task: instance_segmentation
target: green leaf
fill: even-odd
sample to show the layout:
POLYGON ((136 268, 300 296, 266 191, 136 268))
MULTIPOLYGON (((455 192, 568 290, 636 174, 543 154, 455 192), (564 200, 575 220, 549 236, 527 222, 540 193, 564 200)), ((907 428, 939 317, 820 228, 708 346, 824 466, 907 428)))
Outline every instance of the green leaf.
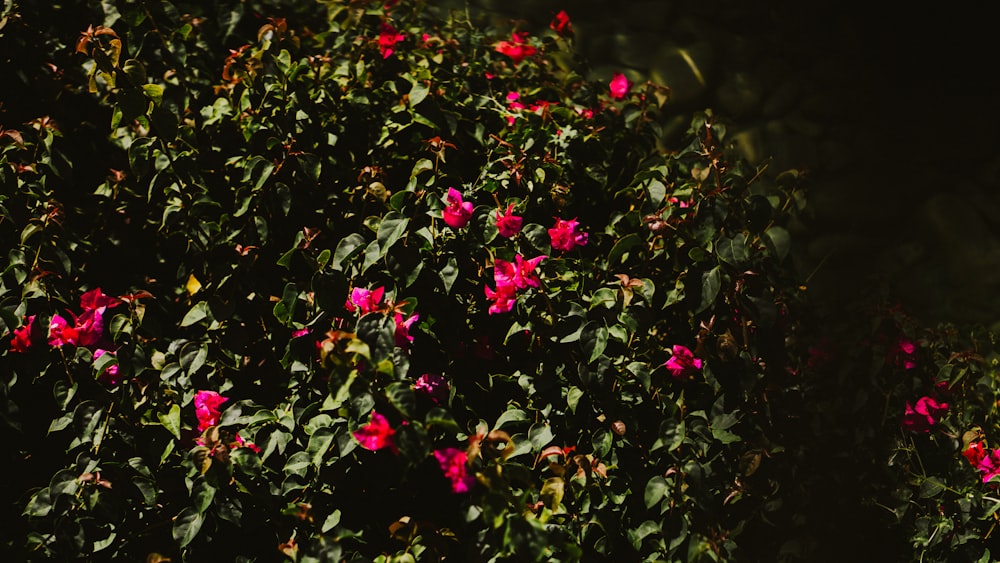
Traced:
POLYGON ((386 389, 386 393, 391 404, 406 418, 411 418, 415 415, 416 407, 416 395, 408 382, 392 382, 386 389))
POLYGON ((314 466, 319 467, 322 463, 324 457, 330 449, 335 440, 335 429, 330 427, 323 427, 315 430, 310 437, 306 451, 309 455, 314 466))
POLYGON ((787 230, 779 226, 773 226, 765 231, 770 248, 779 261, 783 261, 789 252, 791 244, 791 238, 787 230))
POLYGON ((534 451, 540 451, 554 439, 551 427, 547 421, 533 424, 528 432, 528 437, 534 451))
POLYGON ((721 285, 721 276, 720 267, 716 266, 709 271, 702 274, 702 286, 701 301, 694 313, 700 313, 713 306, 718 295, 721 285))
POLYGON ((580 338, 581 347, 588 359, 588 363, 592 362, 599 358, 606 348, 609 335, 608 329, 602 321, 589 321, 583 328, 580 338))
POLYGON ((723 261, 735 267, 739 267, 748 260, 747 248, 747 237, 744 233, 740 233, 731 238, 724 238, 716 244, 716 248, 719 258, 723 261))
POLYGON ((439 276, 442 281, 446 294, 450 294, 453 286, 458 276, 459 271, 457 261, 454 256, 449 256, 446 262, 439 272, 439 276))
POLYGON ((299 451, 292 455, 287 461, 282 471, 287 475, 296 475, 304 477, 312 465, 312 454, 305 451, 299 451))
POLYGON ((340 241, 335 249, 332 266, 335 270, 341 270, 345 267, 345 263, 362 250, 363 250, 367 242, 363 236, 357 233, 352 233, 340 241))
POLYGON ((651 508, 663 500, 667 487, 666 481, 662 476, 656 475, 647 482, 644 493, 644 501, 647 509, 651 508))
POLYGON ((288 326, 292 320, 298 300, 299 292, 295 283, 290 282, 285 285, 281 299, 273 306, 273 314, 283 325, 288 326))
POLYGON ((429 87, 422 82, 415 82, 412 86, 408 96, 409 107, 414 107, 421 103, 427 96, 429 92, 429 87))
POLYGON ((521 422, 531 420, 528 414, 524 411, 520 409, 509 409, 501 413, 493 427, 495 429, 501 429, 506 425, 513 423, 521 422))
POLYGON ((613 266, 617 265, 628 250, 640 244, 643 241, 637 233, 631 233, 618 240, 612 248, 608 256, 608 265, 613 266))
POLYGON ((579 401, 584 394, 583 390, 575 386, 571 386, 567 391, 567 399, 566 397, 567 405, 571 412, 575 414, 579 401))
POLYGON ((591 310, 598 307, 610 308, 614 307, 617 301, 618 292, 610 288, 603 287, 595 291, 590 302, 590 308, 591 310))
POLYGON ((369 346, 371 358, 376 364, 387 360, 391 362, 393 358, 395 345, 395 320, 376 312, 363 315, 359 320, 357 326, 357 336, 369 346))
POLYGON ((919 494, 920 498, 930 498, 936 496, 945 490, 946 486, 939 480, 933 477, 930 477, 921 482, 919 494))
POLYGON ((187 507, 182 510, 174 520, 172 530, 172 535, 175 542, 182 548, 188 545, 198 534, 204 522, 204 518, 202 514, 193 508, 187 507))
POLYGON ((194 305, 183 318, 180 324, 181 327, 187 327, 199 322, 209 317, 210 312, 206 302, 202 301, 194 305))
POLYGON ((409 222, 408 218, 401 216, 398 212, 392 211, 387 214, 379 224, 377 236, 380 252, 382 256, 405 234, 409 222))
POLYGON ((461 428, 458 424, 449 410, 441 407, 433 407, 427 414, 425 418, 425 424, 428 426, 437 426, 448 432, 457 433, 461 432, 461 428))
POLYGON ((192 508, 200 513, 204 513, 213 502, 216 492, 216 488, 210 485, 203 476, 197 476, 194 481, 191 492, 192 508))
POLYGON ((162 426, 172 433, 175 438, 179 440, 181 437, 181 409, 179 405, 173 404, 167 413, 158 412, 157 416, 162 426))
POLYGON ((604 458, 610 451, 613 440, 613 435, 610 429, 604 428, 599 428, 594 431, 592 438, 593 455, 599 458, 604 458))
POLYGON ((341 517, 341 512, 339 509, 335 509, 332 513, 330 513, 326 519, 325 519, 321 529, 321 533, 325 534, 334 528, 339 524, 341 517))

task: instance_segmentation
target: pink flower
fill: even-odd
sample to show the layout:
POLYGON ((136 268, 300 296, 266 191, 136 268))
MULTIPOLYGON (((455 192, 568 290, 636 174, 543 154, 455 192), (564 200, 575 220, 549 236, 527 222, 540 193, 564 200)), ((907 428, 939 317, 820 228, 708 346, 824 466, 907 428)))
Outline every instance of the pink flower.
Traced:
POLYGON ((379 37, 378 38, 378 46, 380 51, 385 59, 389 58, 394 52, 394 45, 399 42, 405 40, 405 35, 397 31, 394 27, 387 23, 382 23, 379 37))
POLYGON ((310 333, 310 329, 308 327, 304 327, 304 328, 297 330, 293 331, 291 335, 293 339, 294 338, 300 338, 300 337, 308 335, 310 333))
POLYGON ((894 344, 889 349, 887 355, 890 362, 897 366, 902 367, 907 370, 912 369, 916 366, 916 347, 914 343, 901 335, 894 344))
POLYGON ((503 213, 498 209, 496 212, 496 223, 499 234, 506 238, 510 238, 516 235, 521 229, 523 221, 522 217, 513 215, 514 204, 512 202, 503 213))
POLYGON ((618 100, 623 99, 627 93, 629 88, 629 83, 624 74, 615 72, 609 86, 612 98, 618 100))
POLYGON ((362 447, 369 450, 376 451, 388 447, 395 453, 399 453, 392 437, 395 432, 383 415, 373 411, 370 422, 356 430, 353 435, 362 447))
MULTIPOLYGON (((507 109, 512 112, 517 112, 526 108, 522 103, 518 101, 520 97, 519 93, 512 91, 507 94, 506 99, 508 103, 507 109)), ((513 125, 517 117, 517 116, 513 114, 506 117, 509 126, 513 125)))
MULTIPOLYGON (((122 380, 118 377, 119 367, 117 364, 112 364, 104 369, 100 375, 98 376, 99 380, 109 385, 116 385, 122 380)), ((116 356, 115 352, 97 348, 93 354, 93 359, 95 363, 99 358, 105 354, 116 356)))
POLYGON ((994 476, 1000 475, 1000 451, 994 450, 987 454, 981 459, 976 467, 982 474, 982 482, 985 483, 989 482, 994 476))
POLYGON ((513 307, 516 302, 516 289, 513 284, 509 284, 498 283, 496 291, 491 290, 489 286, 485 286, 484 289, 487 298, 495 302, 489 308, 489 314, 496 314, 509 312, 513 307))
POLYGON ((80 306, 85 311, 99 309, 103 312, 106 308, 116 306, 122 303, 121 299, 103 294, 100 288, 96 288, 81 295, 80 300, 80 306))
POLYGON ((535 267, 547 257, 542 255, 525 261, 520 255, 516 255, 514 264, 498 258, 494 262, 494 278, 498 287, 502 285, 511 285, 516 289, 525 289, 528 287, 532 287, 536 288, 540 287, 540 282, 535 271, 535 267))
POLYGON ((468 223, 471 217, 474 208, 472 203, 463 201, 462 194, 453 188, 449 188, 446 198, 448 205, 443 212, 443 218, 446 224, 451 227, 456 229, 465 227, 468 223))
POLYGON ((946 403, 940 403, 933 398, 925 396, 917 400, 916 404, 911 406, 909 402, 906 403, 903 419, 901 423, 902 427, 913 432, 928 432, 935 423, 947 410, 949 405, 946 403))
POLYGON ((514 63, 518 64, 526 58, 535 54, 538 50, 534 47, 526 44, 528 32, 512 32, 512 41, 501 41, 495 46, 495 51, 507 56, 511 57, 514 63))
POLYGON ((578 231, 579 224, 575 218, 571 220, 563 220, 556 217, 556 223, 552 228, 548 229, 548 233, 551 239, 551 245, 553 249, 567 252, 573 249, 577 246, 583 246, 587 244, 589 234, 578 231))
POLYGON ((380 287, 373 290, 369 290, 355 287, 352 291, 350 298, 345 304, 345 308, 352 313, 359 309, 362 315, 376 311, 380 309, 382 300, 384 293, 384 287, 380 287))
POLYGON ((474 476, 468 474, 467 469, 468 458, 465 452, 456 448, 449 447, 441 450, 436 450, 432 453, 437 460, 445 476, 451 481, 453 493, 464 493, 469 491, 475 482, 474 476))
POLYGON ((261 448, 254 443, 246 441, 238 433, 234 435, 234 441, 231 445, 232 450, 233 449, 241 447, 245 447, 257 453, 261 453, 261 448))
POLYGON ((407 347, 415 339, 409 333, 409 329, 419 318, 419 314, 413 314, 404 320, 402 313, 396 311, 395 316, 395 328, 394 337, 396 346, 403 348, 407 347))
POLYGON ((672 348, 672 356, 666 361, 664 365, 674 378, 679 378, 690 377, 703 367, 703 361, 695 356, 687 347, 675 344, 672 348))
POLYGON ((554 16, 554 18, 550 23, 549 27, 561 36, 569 36, 573 35, 573 29, 568 15, 564 9, 554 16))
POLYGON ((414 390, 419 393, 428 397, 433 403, 438 404, 444 403, 448 398, 450 387, 445 377, 435 374, 423 374, 417 380, 414 385, 414 390))
POLYGON ((983 443, 980 441, 975 441, 970 443, 968 447, 961 453, 970 463, 973 467, 978 467, 987 455, 983 443))
POLYGON ((24 353, 28 351, 32 344, 31 337, 35 315, 32 315, 25 318, 25 324, 19 328, 14 330, 10 348, 11 352, 24 353))
POLYGON ((103 321, 102 314, 104 307, 86 310, 78 317, 74 317, 74 326, 70 326, 69 322, 59 315, 53 315, 50 322, 48 343, 52 346, 62 346, 67 344, 86 347, 95 345, 99 342, 103 333, 103 321))
POLYGON ((219 407, 229 399, 222 396, 218 393, 214 391, 201 390, 196 393, 194 400, 195 412, 198 422, 198 431, 202 432, 208 428, 218 424, 221 413, 219 407))
POLYGON ((578 114, 585 119, 592 119, 594 115, 594 110, 589 108, 579 107, 574 107, 574 111, 578 114))

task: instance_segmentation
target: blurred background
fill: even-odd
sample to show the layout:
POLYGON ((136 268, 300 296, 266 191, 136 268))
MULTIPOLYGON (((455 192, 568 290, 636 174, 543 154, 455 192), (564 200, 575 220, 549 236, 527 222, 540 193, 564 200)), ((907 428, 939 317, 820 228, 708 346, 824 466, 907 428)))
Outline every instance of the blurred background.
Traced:
POLYGON ((564 8, 574 24, 578 53, 593 66, 593 78, 610 79, 613 72, 624 71, 632 81, 654 80, 673 89, 664 133, 667 147, 687 129, 689 112, 710 107, 730 124, 730 141, 751 163, 769 162, 769 174, 793 168, 806 172, 811 214, 803 232, 799 233, 801 269, 811 293, 830 306, 878 291, 924 321, 982 322, 1000 327, 1000 159, 996 134, 1000 120, 1000 90, 994 77, 999 52, 986 2, 965 1, 924 5, 904 4, 714 0, 653 0, 621 2, 602 0, 472 0, 473 6, 496 24, 537 31, 546 27, 555 13, 564 8))

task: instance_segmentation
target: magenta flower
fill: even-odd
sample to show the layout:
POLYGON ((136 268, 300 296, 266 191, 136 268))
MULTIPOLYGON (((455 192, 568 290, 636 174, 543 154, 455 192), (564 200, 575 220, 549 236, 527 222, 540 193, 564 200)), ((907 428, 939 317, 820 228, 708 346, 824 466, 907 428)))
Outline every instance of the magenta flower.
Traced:
POLYGON ((198 422, 198 431, 202 432, 208 428, 217 425, 221 416, 220 406, 229 399, 222 396, 218 393, 214 391, 201 390, 196 393, 194 400, 195 412, 198 422))
POLYGON ((515 255, 515 263, 511 263, 498 258, 494 260, 494 275, 495 281, 498 287, 502 285, 512 285, 516 289, 525 289, 528 287, 532 287, 536 288, 540 287, 540 281, 535 271, 536 266, 547 257, 542 255, 525 261, 520 255, 515 255))
POLYGON ((99 309, 103 312, 107 308, 116 306, 123 302, 121 299, 103 294, 100 288, 96 288, 81 295, 80 300, 80 306, 85 311, 99 309))
POLYGON ((362 447, 369 450, 376 451, 388 447, 394 453, 399 453, 392 437, 395 432, 386 418, 382 415, 373 411, 370 422, 354 431, 353 435, 362 447))
POLYGON ((623 99, 627 93, 629 88, 629 83, 624 74, 615 72, 609 86, 612 98, 618 100, 623 99))
POLYGON ((949 405, 947 403, 939 402, 933 398, 928 396, 924 396, 917 400, 916 405, 911 405, 908 401, 906 404, 903 418, 901 424, 903 428, 915 432, 920 432, 924 433, 929 432, 930 428, 934 425, 947 410, 949 405))
POLYGON ((452 489, 453 493, 464 493, 469 491, 475 482, 474 476, 468 474, 467 470, 468 458, 465 452, 456 448, 449 447, 441 450, 436 450, 432 453, 437 460, 445 476, 451 481, 452 489))
POLYGON ((573 35, 573 31, 569 16, 568 15, 565 10, 562 10, 556 14, 551 22, 549 27, 559 35, 564 37, 573 35))
POLYGON ((988 455, 984 447, 983 442, 979 441, 973 441, 969 445, 962 453, 973 467, 978 467, 988 455))
POLYGON ((982 474, 982 482, 985 483, 989 482, 994 476, 1000 475, 1000 451, 996 450, 992 450, 981 459, 976 467, 982 474))
POLYGON ((496 291, 490 289, 488 285, 483 288, 487 298, 495 302, 489 308, 489 314, 496 314, 510 312, 516 302, 516 289, 514 285, 509 283, 498 283, 496 291))
POLYGON ((512 91, 507 94, 506 99, 509 102, 507 107, 509 111, 514 112, 506 117, 509 126, 513 126, 514 123, 517 117, 515 113, 526 108, 519 100, 520 96, 519 92, 512 91))
POLYGON ((31 336, 35 315, 26 317, 24 325, 13 331, 13 337, 11 341, 10 350, 17 353, 24 353, 28 351, 32 343, 31 336))
POLYGON ((418 378, 413 387, 416 392, 427 397, 435 404, 441 404, 447 401, 450 389, 450 387, 445 377, 435 374, 423 374, 418 378))
POLYGON ((553 249, 568 252, 578 246, 583 246, 587 244, 589 234, 578 231, 579 224, 575 218, 571 220, 564 220, 556 217, 556 223, 552 228, 548 229, 548 233, 551 239, 551 245, 553 249))
POLYGON ((350 297, 345 304, 345 308, 352 313, 359 309, 362 315, 379 310, 381 308, 381 304, 384 293, 384 287, 380 287, 373 290, 369 290, 362 288, 354 288, 350 297))
POLYGON ((402 313, 396 311, 395 316, 395 328, 394 337, 396 346, 404 348, 413 342, 414 337, 409 334, 410 327, 419 319, 419 314, 413 314, 404 320, 402 313))
POLYGON ((894 364, 907 370, 912 369, 916 366, 916 345, 911 341, 901 335, 894 344, 890 348, 887 353, 889 361, 894 364))
MULTIPOLYGON (((98 377, 99 380, 109 385, 116 385, 122 380, 118 377, 119 367, 116 363, 105 368, 102 373, 98 377)), ((115 356, 115 352, 97 348, 93 354, 93 359, 96 364, 97 359, 105 354, 109 354, 115 356)))
POLYGON ((523 221, 522 217, 513 215, 514 204, 512 202, 503 213, 498 209, 496 212, 496 223, 499 234, 506 238, 510 238, 516 235, 521 229, 523 221))
POLYGON ((65 319, 59 315, 53 315, 50 322, 48 342, 51 346, 59 346, 70 345, 86 347, 95 345, 99 342, 103 334, 103 307, 86 310, 79 317, 73 316, 74 320, 73 326, 65 319))
POLYGON ((702 368, 704 362, 700 359, 695 357, 687 347, 675 344, 672 348, 672 356, 666 361, 664 365, 674 378, 679 379, 692 376, 702 368))
POLYGON ((395 44, 405 40, 405 35, 401 33, 388 23, 382 23, 378 40, 378 47, 385 60, 393 54, 395 44))
POLYGON ((526 43, 528 32, 512 32, 512 41, 500 41, 495 47, 495 51, 507 56, 511 57, 514 63, 518 64, 526 58, 533 55, 537 52, 536 48, 526 43))
POLYGON ((472 203, 463 201, 462 194, 453 188, 449 188, 446 198, 448 205, 443 212, 443 218, 446 224, 451 227, 456 229, 465 227, 468 223, 471 217, 474 208, 472 203))

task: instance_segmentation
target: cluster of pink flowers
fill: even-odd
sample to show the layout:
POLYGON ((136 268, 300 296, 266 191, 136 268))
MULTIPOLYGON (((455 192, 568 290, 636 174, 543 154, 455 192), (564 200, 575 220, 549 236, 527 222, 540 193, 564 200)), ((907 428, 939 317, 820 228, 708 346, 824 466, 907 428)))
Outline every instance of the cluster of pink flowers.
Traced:
POLYGON ((515 64, 518 64, 528 57, 537 53, 537 49, 526 42, 529 35, 527 32, 512 32, 511 41, 500 41, 495 47, 495 51, 511 58, 515 64))
POLYGON ((690 349, 681 345, 674 345, 672 348, 672 356, 663 364, 675 379, 682 379, 689 378, 698 373, 703 366, 703 361, 695 356, 690 349))
POLYGON ((468 457, 466 452, 457 448, 449 447, 432 452, 438 462, 441 469, 445 476, 451 481, 452 491, 455 493, 464 493, 469 491, 475 482, 475 477, 467 472, 468 464, 468 457))
POLYGON ((388 59, 393 54, 395 44, 405 40, 405 35, 386 22, 381 25, 380 33, 378 39, 378 47, 384 59, 388 59))
POLYGON ((584 232, 579 231, 579 222, 575 219, 565 220, 556 217, 556 224, 547 230, 551 240, 551 245, 553 249, 565 252, 571 251, 578 246, 583 246, 587 244, 588 240, 588 234, 584 232))
POLYGON ((1000 475, 1000 450, 987 451, 982 441, 976 441, 970 442, 969 445, 962 453, 974 468, 982 474, 982 482, 987 483, 991 481, 994 476, 1000 475))
POLYGON ((522 110, 527 109, 536 114, 545 116, 550 106, 554 105, 558 102, 551 102, 544 100, 537 100, 529 106, 525 106, 520 100, 522 95, 515 91, 511 91, 506 96, 507 108, 510 114, 505 117, 509 125, 513 125, 517 118, 517 114, 522 110))
POLYGON ((559 35, 565 37, 572 36, 574 32, 568 15, 564 9, 556 14, 551 22, 549 27, 559 35))
POLYGON ((907 370, 915 368, 917 364, 917 355, 915 343, 901 335, 890 347, 887 353, 887 361, 892 364, 907 370))
POLYGON ((419 394, 427 397, 435 404, 441 404, 446 402, 449 394, 450 388, 446 378, 437 374, 423 374, 418 378, 414 384, 413 389, 419 394))
POLYGON ((531 287, 540 288, 540 281, 535 270, 536 266, 547 257, 542 255, 526 260, 520 255, 516 255, 514 264, 498 258, 494 260, 494 280, 497 290, 492 290, 488 285, 483 289, 486 295, 493 303, 489 308, 489 314, 495 314, 509 312, 516 302, 518 291, 531 287))
POLYGON ((461 192, 450 187, 446 196, 447 205, 442 214, 444 222, 450 227, 456 229, 464 228, 468 223, 471 218, 474 207, 471 202, 464 201, 461 192))
MULTIPOLYGON (((47 343, 52 347, 72 346, 83 347, 91 349, 94 361, 106 354, 115 355, 115 352, 108 349, 112 346, 105 337, 104 324, 104 317, 108 309, 116 307, 124 301, 120 298, 106 295, 98 287, 81 295, 80 302, 81 314, 68 313, 69 319, 57 314, 51 317, 48 330, 47 343)), ((34 344, 32 335, 35 326, 36 314, 27 317, 22 326, 14 330, 10 348, 11 352, 22 353, 28 352, 34 344)), ((106 383, 113 385, 119 382, 117 365, 109 365, 98 377, 106 383)))
MULTIPOLYGON (((219 424, 221 413, 220 406, 229 399, 214 391, 198 390, 194 399, 195 413, 198 423, 198 431, 203 432, 209 428, 219 424)), ((245 441, 239 434, 234 434, 232 443, 228 444, 230 448, 246 447, 257 453, 261 452, 260 448, 253 443, 245 441)), ((195 441, 201 445, 206 445, 200 437, 195 441)))
POLYGON ((940 402, 934 398, 929 396, 925 396, 918 399, 915 404, 911 405, 907 400, 906 404, 904 414, 901 424, 903 428, 913 432, 927 433, 936 422, 942 417, 949 407, 948 403, 940 402))

